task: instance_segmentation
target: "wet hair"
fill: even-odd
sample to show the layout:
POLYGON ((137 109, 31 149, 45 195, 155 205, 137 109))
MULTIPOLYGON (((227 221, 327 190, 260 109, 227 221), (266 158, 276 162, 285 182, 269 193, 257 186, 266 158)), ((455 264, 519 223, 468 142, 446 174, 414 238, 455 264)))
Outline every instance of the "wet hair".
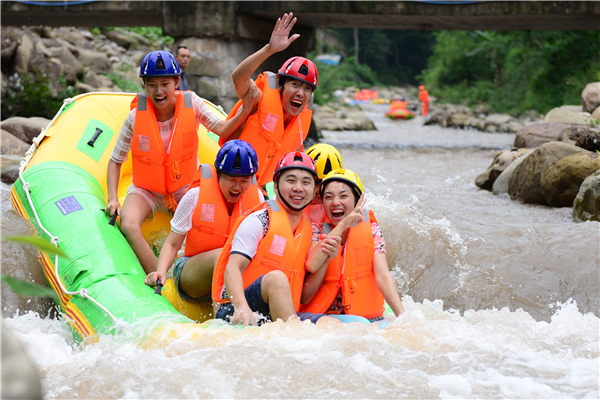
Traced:
POLYGON ((324 192, 327 186, 328 185, 333 182, 337 181, 342 183, 346 185, 350 188, 355 200, 354 202, 354 206, 356 206, 357 205, 361 195, 358 191, 357 188, 352 185, 347 181, 344 180, 330 179, 325 182, 325 186, 323 187, 322 188, 321 192, 324 192))

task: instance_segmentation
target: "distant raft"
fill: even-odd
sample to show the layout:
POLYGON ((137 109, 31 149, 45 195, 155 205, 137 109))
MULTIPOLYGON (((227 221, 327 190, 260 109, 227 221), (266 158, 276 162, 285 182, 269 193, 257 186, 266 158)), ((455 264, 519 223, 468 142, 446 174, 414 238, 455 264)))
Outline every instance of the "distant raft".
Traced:
POLYGON ((397 109, 395 110, 391 110, 385 113, 385 116, 392 119, 407 119, 405 120, 411 119, 415 117, 415 113, 407 109, 397 109))

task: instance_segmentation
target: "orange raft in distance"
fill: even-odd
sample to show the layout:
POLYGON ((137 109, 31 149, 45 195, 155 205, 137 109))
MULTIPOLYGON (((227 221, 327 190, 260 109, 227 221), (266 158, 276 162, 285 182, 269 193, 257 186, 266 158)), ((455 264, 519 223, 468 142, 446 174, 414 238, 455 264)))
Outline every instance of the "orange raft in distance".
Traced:
POLYGON ((407 109, 397 109, 395 110, 391 110, 385 113, 385 116, 392 119, 411 119, 415 117, 415 113, 407 109))

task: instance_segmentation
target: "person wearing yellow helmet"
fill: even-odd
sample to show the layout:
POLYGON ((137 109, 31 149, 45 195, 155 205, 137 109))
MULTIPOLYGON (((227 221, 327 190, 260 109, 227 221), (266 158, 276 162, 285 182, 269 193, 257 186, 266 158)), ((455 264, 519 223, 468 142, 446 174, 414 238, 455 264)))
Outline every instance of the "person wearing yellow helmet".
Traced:
MULTIPOLYGON (((360 316, 372 322, 383 319, 384 307, 384 298, 396 316, 405 312, 387 264, 385 242, 377 221, 372 211, 363 208, 366 202, 362 181, 354 171, 346 169, 338 169, 327 174, 321 184, 320 191, 323 202, 323 208, 329 222, 321 224, 313 223, 313 246, 307 258, 307 265, 328 265, 306 275, 301 300, 300 311, 307 312, 331 314, 331 316, 344 315, 360 316), (335 256, 328 255, 317 245, 331 238, 340 238, 340 248, 335 256)), ((339 317, 343 322, 345 317, 339 317)))
POLYGON ((307 209, 311 222, 321 223, 325 222, 325 216, 322 205, 322 201, 320 195, 320 186, 323 179, 328 173, 337 169, 343 168, 343 160, 338 150, 332 145, 324 143, 319 143, 312 146, 307 150, 306 154, 310 156, 315 162, 318 177, 317 181, 316 192, 317 194, 307 209))

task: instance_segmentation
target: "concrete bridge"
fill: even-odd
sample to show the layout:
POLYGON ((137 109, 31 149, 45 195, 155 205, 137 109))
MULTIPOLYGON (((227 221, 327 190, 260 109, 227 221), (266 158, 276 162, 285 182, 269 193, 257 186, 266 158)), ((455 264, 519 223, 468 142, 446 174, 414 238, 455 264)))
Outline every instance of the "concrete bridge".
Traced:
POLYGON ((309 28, 349 28, 372 29, 436 30, 600 30, 600 2, 594 1, 328 1, 240 1, 236 2, 220 1, 51 1, 22 1, 1 1, 1 25, 92 26, 162 26, 164 34, 176 37, 240 37, 263 40, 267 39, 275 20, 285 12, 292 11, 299 19, 298 25, 309 28))

